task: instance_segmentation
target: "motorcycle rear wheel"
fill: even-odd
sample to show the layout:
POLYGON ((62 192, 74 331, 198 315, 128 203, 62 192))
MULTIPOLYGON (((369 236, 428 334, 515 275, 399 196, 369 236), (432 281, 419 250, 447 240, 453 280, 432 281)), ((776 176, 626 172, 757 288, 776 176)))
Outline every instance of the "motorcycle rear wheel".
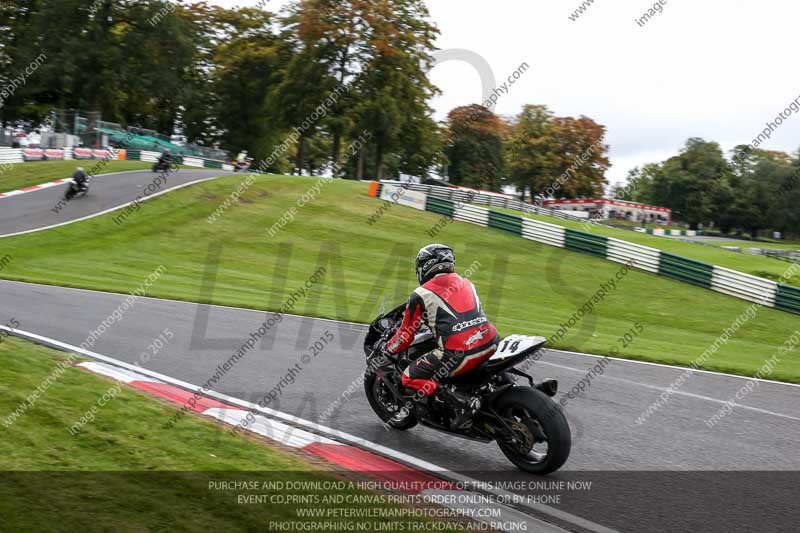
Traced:
POLYGON ((567 460, 571 447, 571 431, 560 407, 541 391, 528 387, 515 387, 499 398, 496 404, 496 410, 506 421, 510 421, 517 438, 517 443, 498 441, 498 445, 506 457, 520 469, 532 473, 542 475, 548 474, 560 468, 567 460))
POLYGON ((407 430, 417 425, 418 421, 414 413, 410 412, 406 417, 399 422, 389 422, 394 415, 402 406, 392 393, 385 385, 382 379, 372 372, 367 372, 364 381, 364 389, 369 403, 373 410, 380 419, 394 429, 399 430, 407 430))

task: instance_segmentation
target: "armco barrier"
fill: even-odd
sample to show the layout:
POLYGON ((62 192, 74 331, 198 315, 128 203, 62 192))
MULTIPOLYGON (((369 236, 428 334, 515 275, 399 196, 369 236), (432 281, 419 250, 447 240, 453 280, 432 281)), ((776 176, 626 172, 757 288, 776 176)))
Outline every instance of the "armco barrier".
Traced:
POLYGON ((794 287, 781 284, 778 284, 777 292, 775 298, 775 307, 784 310, 800 314, 800 289, 794 287))
POLYGON ((697 261, 686 258, 662 251, 660 261, 659 270, 659 274, 703 287, 708 289, 712 288, 713 266, 697 261))
POLYGON ((632 263, 634 267, 643 270, 656 274, 659 272, 660 258, 661 250, 639 245, 613 238, 607 238, 607 259, 621 263, 632 263))
MULTIPOLYGON (((0 164, 14 164, 45 159, 50 160, 69 160, 73 159, 94 160, 108 159, 109 150, 84 148, 44 149, 15 149, 0 147, 0 164)), ((175 160, 180 164, 191 167, 221 169, 227 171, 233 171, 233 166, 222 161, 213 160, 196 157, 188 157, 175 156, 175 160)), ((112 159, 152 162, 157 161, 161 154, 160 152, 140 150, 120 150, 111 153, 119 156, 112 159)))
MULTIPOLYGON (((193 167, 219 169, 227 171, 233 171, 233 166, 222 161, 213 160, 190 156, 174 156, 173 158, 177 164, 193 167)), ((134 150, 128 149, 126 152, 126 160, 149 162, 156 162, 161 156, 160 152, 140 150, 134 150)))
POLYGON ((527 239, 536 241, 545 244, 562 248, 565 247, 565 227, 538 221, 531 219, 523 218, 521 228, 521 236, 527 239))
POLYGON ((713 268, 712 287, 713 290, 734 296, 739 298, 774 307, 778 288, 778 284, 775 282, 715 265, 713 268))
MULTIPOLYGON (((519 236, 522 236, 522 222, 521 217, 516 216, 491 210, 488 210, 488 226, 492 228, 498 229, 509 232, 519 236)), ((479 210, 486 211, 485 209, 475 207, 474 209, 479 210)))
POLYGON ((705 235, 705 231, 695 230, 680 230, 672 229, 666 230, 662 228, 661 229, 643 228, 635 228, 634 231, 645 233, 657 236, 687 236, 692 237, 705 235))
POLYGON ((405 189, 423 192, 429 196, 447 200, 454 202, 484 205, 511 209, 531 214, 538 214, 581 222, 587 222, 587 218, 582 218, 563 211, 548 209, 539 207, 502 196, 482 193, 471 190, 466 190, 450 187, 409 183, 402 183, 398 181, 382 180, 382 184, 397 186, 402 185, 405 189))
POLYGON ((593 255, 604 258, 607 256, 607 237, 594 235, 568 228, 565 229, 565 248, 573 251, 577 251, 593 255))
POLYGON ((16 149, 12 148, 0 147, 0 164, 15 164, 24 162, 22 149, 16 149))
MULTIPOLYGON (((425 200, 425 210, 458 220, 512 233, 526 239, 599 257, 619 263, 630 263, 635 268, 699 286, 741 299, 800 315, 800 288, 790 286, 729 269, 678 256, 667 252, 617 239, 588 233, 541 221, 508 214, 472 205, 461 203, 465 198, 460 191, 454 191, 453 199, 427 194, 425 200)), ((383 187, 395 185, 384 182, 370 188, 370 195, 380 198, 383 187)), ((418 190, 407 184, 402 185, 409 190, 418 190)))
POLYGON ((452 201, 440 199, 432 196, 427 196, 425 210, 443 215, 452 217, 454 213, 454 205, 452 201))

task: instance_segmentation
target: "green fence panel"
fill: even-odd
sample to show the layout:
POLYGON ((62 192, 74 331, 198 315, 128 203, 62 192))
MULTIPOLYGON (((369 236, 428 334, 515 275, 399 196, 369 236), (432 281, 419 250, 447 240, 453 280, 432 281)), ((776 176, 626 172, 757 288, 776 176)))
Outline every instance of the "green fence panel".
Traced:
POLYGON ((591 234, 567 228, 565 230, 565 247, 570 250, 590 254, 603 258, 607 258, 608 241, 606 237, 591 234))
POLYGON ((779 309, 796 313, 800 313, 800 288, 795 287, 782 284, 778 284, 778 289, 776 294, 775 305, 779 309))
POLYGON ((662 251, 660 255, 659 274, 675 279, 710 289, 712 287, 713 265, 711 265, 678 256, 662 251))
POLYGON ((141 151, 139 150, 126 150, 126 160, 140 161, 141 159, 141 151))
POLYGON ((438 198, 428 195, 426 198, 426 206, 424 210, 452 217, 454 212, 454 203, 449 200, 438 198))
POLYGON ((488 226, 492 228, 508 231, 518 236, 522 236, 522 221, 521 217, 491 210, 489 212, 489 217, 488 226))

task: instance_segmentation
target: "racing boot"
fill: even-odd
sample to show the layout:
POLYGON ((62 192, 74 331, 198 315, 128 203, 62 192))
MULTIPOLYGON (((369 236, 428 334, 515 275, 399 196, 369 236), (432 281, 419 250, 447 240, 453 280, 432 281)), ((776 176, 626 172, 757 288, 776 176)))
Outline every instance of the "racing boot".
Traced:
POLYGON ((429 396, 421 395, 417 390, 400 385, 400 392, 405 397, 405 401, 395 413, 386 423, 390 425, 395 425, 403 423, 410 414, 415 415, 417 419, 421 419, 428 418, 430 413, 429 396))

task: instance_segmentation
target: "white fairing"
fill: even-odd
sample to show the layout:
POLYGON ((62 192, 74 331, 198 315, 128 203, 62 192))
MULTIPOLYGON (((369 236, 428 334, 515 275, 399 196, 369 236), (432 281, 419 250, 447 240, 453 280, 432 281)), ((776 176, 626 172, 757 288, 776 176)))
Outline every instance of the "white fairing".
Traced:
POLYGON ((489 360, 502 360, 516 355, 534 346, 541 344, 546 341, 546 338, 541 336, 528 336, 513 334, 501 340, 497 350, 489 360))

